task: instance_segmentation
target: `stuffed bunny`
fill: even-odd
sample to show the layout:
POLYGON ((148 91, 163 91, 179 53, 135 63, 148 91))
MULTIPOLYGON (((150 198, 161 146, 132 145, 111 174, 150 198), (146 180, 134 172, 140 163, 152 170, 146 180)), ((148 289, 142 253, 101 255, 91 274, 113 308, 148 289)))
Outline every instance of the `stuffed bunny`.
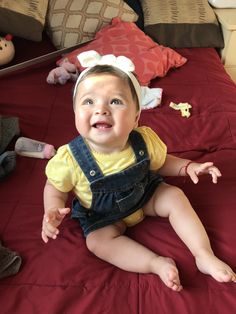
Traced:
POLYGON ((63 59, 59 66, 51 70, 48 75, 46 81, 47 79, 47 83, 51 84, 55 84, 60 83, 58 84, 64 85, 68 80, 75 81, 77 81, 76 80, 78 76, 78 71, 75 65, 70 62, 66 59, 63 59))

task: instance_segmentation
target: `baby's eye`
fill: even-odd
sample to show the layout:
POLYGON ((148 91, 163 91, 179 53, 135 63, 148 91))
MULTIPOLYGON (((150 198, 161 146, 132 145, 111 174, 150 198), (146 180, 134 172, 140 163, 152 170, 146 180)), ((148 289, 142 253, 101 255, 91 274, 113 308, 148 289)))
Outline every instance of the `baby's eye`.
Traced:
POLYGON ((124 103, 119 99, 112 99, 111 102, 111 104, 117 105, 121 105, 124 103))
POLYGON ((85 99, 83 102, 84 105, 92 105, 93 104, 93 100, 91 99, 85 99))

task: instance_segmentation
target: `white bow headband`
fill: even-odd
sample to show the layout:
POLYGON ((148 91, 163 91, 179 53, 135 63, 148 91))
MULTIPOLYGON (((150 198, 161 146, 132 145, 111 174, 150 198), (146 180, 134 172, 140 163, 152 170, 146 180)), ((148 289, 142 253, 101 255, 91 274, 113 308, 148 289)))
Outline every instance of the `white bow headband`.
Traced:
POLYGON ((115 55, 111 54, 106 55, 102 56, 94 50, 89 50, 91 51, 86 51, 79 54, 77 57, 81 65, 81 66, 86 68, 85 70, 81 72, 76 82, 73 95, 73 100, 76 94, 77 88, 77 87, 80 81, 83 76, 89 69, 90 68, 96 65, 110 65, 116 67, 127 74, 131 80, 136 92, 138 98, 139 104, 139 108, 141 108, 141 88, 139 83, 135 76, 131 72, 134 71, 135 67, 132 61, 128 58, 124 56, 120 56, 116 57, 115 55))

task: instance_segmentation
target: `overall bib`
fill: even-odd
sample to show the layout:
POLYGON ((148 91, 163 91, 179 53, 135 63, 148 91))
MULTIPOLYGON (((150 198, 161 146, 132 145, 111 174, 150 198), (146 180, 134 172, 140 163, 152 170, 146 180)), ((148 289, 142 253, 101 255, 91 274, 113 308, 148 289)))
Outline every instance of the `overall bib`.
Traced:
POLYGON ((157 187, 163 180, 161 176, 149 170, 150 166, 150 162, 146 146, 142 136, 136 131, 132 131, 129 137, 129 141, 136 157, 136 163, 120 172, 113 174, 104 176, 102 172, 93 157, 88 147, 81 136, 77 137, 69 143, 70 150, 89 182, 92 195, 92 202, 90 208, 84 208, 76 197, 73 201, 72 212, 72 218, 80 219, 79 220, 85 236, 87 236, 90 232, 102 227, 109 225, 130 215, 139 209, 150 199, 157 187))

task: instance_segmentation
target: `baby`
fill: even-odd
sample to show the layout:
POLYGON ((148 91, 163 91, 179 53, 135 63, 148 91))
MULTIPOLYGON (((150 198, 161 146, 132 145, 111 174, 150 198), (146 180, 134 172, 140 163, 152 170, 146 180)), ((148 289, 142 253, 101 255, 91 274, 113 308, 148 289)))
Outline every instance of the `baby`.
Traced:
POLYGON ((75 117, 75 125, 80 135, 66 145, 59 148, 57 153, 49 162, 46 169, 47 179, 44 191, 44 202, 45 212, 42 224, 42 239, 46 244, 50 238, 56 239, 59 233, 59 226, 65 216, 70 212, 70 208, 65 207, 69 191, 73 191, 76 197, 73 202, 72 217, 78 219, 85 235, 87 248, 100 258, 124 270, 142 273, 152 273, 158 275, 167 287, 175 291, 181 291, 182 287, 176 265, 172 258, 161 256, 128 237, 125 233, 126 229, 140 222, 147 216, 167 217, 175 231, 194 256, 196 265, 201 272, 210 275, 219 282, 236 282, 236 275, 230 267, 214 255, 207 235, 203 226, 184 193, 179 188, 165 183, 163 176, 189 176, 194 183, 198 183, 198 176, 202 174, 209 174, 214 184, 222 174, 212 162, 199 163, 167 154, 166 146, 154 131, 147 127, 137 127, 140 111, 141 96, 139 83, 128 67, 123 68, 122 64, 114 61, 112 65, 95 65, 88 68, 81 73, 75 85, 73 98, 75 117))

